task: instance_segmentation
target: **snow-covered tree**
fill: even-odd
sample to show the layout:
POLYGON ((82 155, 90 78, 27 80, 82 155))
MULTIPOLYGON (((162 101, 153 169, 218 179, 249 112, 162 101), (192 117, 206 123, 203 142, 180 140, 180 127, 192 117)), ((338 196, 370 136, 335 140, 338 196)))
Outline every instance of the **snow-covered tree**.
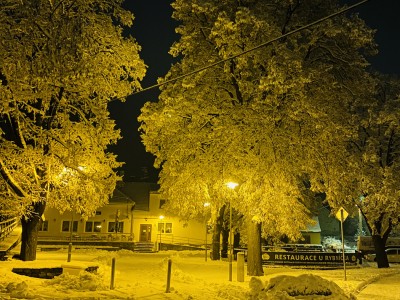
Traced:
POLYGON ((25 260, 35 260, 36 254, 37 230, 46 205, 58 208, 61 212, 70 209, 89 217, 98 207, 107 203, 119 178, 113 170, 121 164, 116 161, 116 156, 106 150, 108 146, 116 142, 120 135, 109 115, 107 108, 109 101, 123 98, 140 88, 139 81, 144 77, 145 67, 138 53, 140 48, 133 38, 123 35, 123 29, 132 25, 133 15, 121 7, 122 0, 51 0, 47 1, 31 0, 5 0, 0 3, 0 153, 0 203, 2 214, 22 216, 22 238, 21 257, 25 260))
POLYGON ((393 229, 398 228, 400 219, 400 194, 399 190, 400 182, 400 101, 400 83, 398 79, 380 75, 376 77, 379 83, 376 94, 371 95, 373 99, 368 101, 368 105, 363 105, 359 107, 355 127, 359 129, 358 135, 348 141, 347 146, 347 159, 345 164, 335 164, 341 174, 341 194, 330 201, 337 207, 342 205, 350 211, 360 209, 364 217, 373 240, 377 259, 378 267, 389 267, 385 249, 386 242, 393 229))
POLYGON ((146 103, 140 117, 143 142, 147 150, 156 156, 155 166, 162 167, 160 174, 161 188, 174 211, 186 216, 194 216, 201 211, 202 203, 209 202, 217 209, 228 202, 247 219, 249 256, 248 261, 248 275, 262 275, 261 260, 260 231, 269 236, 287 235, 294 240, 300 238, 300 231, 311 221, 305 182, 311 183, 311 190, 318 191, 325 189, 323 184, 334 175, 321 168, 336 160, 331 148, 339 141, 343 141, 354 134, 351 122, 351 108, 374 88, 365 69, 367 62, 363 55, 368 52, 374 53, 373 34, 357 16, 349 17, 340 15, 242 55, 241 53, 339 10, 338 1, 316 0, 303 1, 283 0, 266 1, 258 0, 176 0, 173 4, 175 19, 181 24, 176 31, 182 36, 169 52, 180 59, 161 82, 220 61, 226 61, 179 80, 169 82, 162 86, 158 103, 146 103), (233 192, 225 187, 227 181, 235 181, 240 184, 233 192))

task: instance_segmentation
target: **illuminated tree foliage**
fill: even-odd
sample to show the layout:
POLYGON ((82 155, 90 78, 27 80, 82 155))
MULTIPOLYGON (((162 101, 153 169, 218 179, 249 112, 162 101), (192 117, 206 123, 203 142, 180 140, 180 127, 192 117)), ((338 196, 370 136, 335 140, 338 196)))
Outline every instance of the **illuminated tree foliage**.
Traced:
MULTIPOLYGON (((209 202, 217 209, 230 200, 232 207, 247 218, 249 226, 260 227, 265 235, 278 237, 284 234, 293 240, 300 238, 300 232, 310 220, 309 200, 304 182, 310 183, 312 191, 326 191, 325 183, 337 180, 327 166, 337 159, 331 148, 355 134, 350 111, 374 86, 365 68, 368 64, 363 55, 374 53, 373 34, 357 16, 348 17, 340 15, 275 42, 180 80, 162 86, 158 103, 146 103, 140 117, 143 142, 147 150, 156 156, 155 166, 162 167, 160 174, 161 189, 168 199, 170 208, 186 217, 192 217, 201 211, 202 203, 209 202), (224 186, 227 181, 235 181, 240 184, 233 192, 224 186)), ((264 1, 258 0, 177 0, 173 3, 174 17, 181 25, 176 29, 182 38, 171 47, 170 54, 181 58, 180 62, 172 66, 164 81, 240 53, 339 10, 338 1, 316 0, 303 1, 283 0, 264 1)), ((254 255, 248 257, 249 275, 262 275, 259 244, 255 243, 259 230, 252 228, 248 230, 248 245, 254 255)))
POLYGON ((73 210, 85 216, 91 215, 96 208, 107 203, 119 178, 113 170, 121 164, 116 161, 116 156, 107 152, 108 145, 115 143, 120 135, 109 115, 107 108, 109 101, 123 98, 140 88, 139 81, 144 77, 145 67, 138 54, 140 48, 133 38, 122 36, 123 28, 132 26, 133 14, 121 8, 122 0, 51 0, 47 1, 33 0, 3 0, 0 5, 0 140, 0 205, 2 215, 22 216, 21 222, 23 226, 21 256, 23 260, 35 260, 36 254, 37 232, 41 217, 46 205, 62 210, 73 210))
POLYGON ((351 139, 347 145, 347 152, 348 158, 345 164, 337 163, 338 171, 341 175, 341 194, 331 201, 335 207, 342 205, 351 212, 355 210, 360 209, 365 219, 374 243, 378 267, 389 267, 385 249, 386 240, 392 232, 399 228, 400 207, 399 203, 400 197, 400 122, 400 84, 399 80, 385 76, 378 76, 378 85, 377 92, 367 107, 360 107, 358 117, 358 135, 351 139))

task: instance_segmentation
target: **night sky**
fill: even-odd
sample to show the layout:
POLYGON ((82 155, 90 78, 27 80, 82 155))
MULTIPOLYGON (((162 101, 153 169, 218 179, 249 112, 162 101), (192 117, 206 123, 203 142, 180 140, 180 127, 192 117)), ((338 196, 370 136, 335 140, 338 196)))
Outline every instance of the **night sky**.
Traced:
MULTIPOLYGON (((155 85, 158 77, 163 77, 168 71, 173 60, 168 51, 173 42, 178 39, 175 30, 176 23, 171 19, 172 11, 171 4, 173 0, 126 0, 125 7, 133 12, 135 16, 132 35, 142 47, 141 56, 148 67, 147 74, 142 83, 143 88, 155 85)), ((126 103, 114 102, 110 105, 111 117, 117 121, 117 127, 121 129, 123 138, 119 141, 117 146, 110 149, 118 155, 118 160, 126 162, 123 168, 125 174, 124 180, 136 181, 143 180, 157 182, 157 171, 152 167, 154 158, 151 154, 145 152, 144 146, 142 145, 138 131, 139 124, 136 117, 140 114, 140 108, 148 101, 157 101, 159 92, 157 87, 153 89, 128 97, 126 103)), ((377 29, 376 40, 379 46, 379 54, 370 59, 373 67, 381 72, 391 74, 400 74, 400 28, 399 24, 400 14, 400 0, 371 0, 352 10, 351 12, 359 12, 360 16, 364 19, 369 27, 377 29)), ((360 2, 356 0, 342 0, 346 3, 353 4, 360 2)))
MULTIPOLYGON (((146 76, 142 82, 142 87, 145 88, 156 84, 158 77, 163 77, 168 71, 174 59, 168 54, 169 48, 178 37, 175 33, 175 24, 171 16, 173 11, 171 6, 172 0, 125 0, 125 7, 133 12, 135 17, 134 24, 132 28, 132 34, 142 48, 140 55, 148 67, 146 76)), ((118 160, 125 162, 124 171, 124 181, 130 181, 144 180, 152 182, 156 182, 158 172, 152 166, 155 158, 150 154, 145 152, 145 148, 141 142, 138 130, 139 124, 137 120, 141 107, 148 101, 157 101, 159 93, 158 87, 154 89, 128 97, 125 103, 117 102, 113 102, 110 106, 111 117, 116 120, 118 128, 121 129, 123 138, 118 143, 116 147, 112 147, 111 150, 118 155, 118 160)))

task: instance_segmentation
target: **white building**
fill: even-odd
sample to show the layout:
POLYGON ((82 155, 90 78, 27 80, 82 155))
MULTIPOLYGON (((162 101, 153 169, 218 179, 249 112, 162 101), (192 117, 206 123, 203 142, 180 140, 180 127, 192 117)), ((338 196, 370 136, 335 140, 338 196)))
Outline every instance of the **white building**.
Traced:
MULTIPOLYGON (((86 219, 78 214, 67 211, 61 214, 55 208, 46 208, 37 244, 66 243, 71 241, 75 244, 96 244, 111 245, 117 243, 125 243, 124 248, 139 247, 144 244, 151 245, 154 250, 172 245, 191 245, 202 246, 206 245, 206 230, 204 222, 194 220, 187 223, 180 221, 177 217, 165 214, 162 208, 165 201, 158 191, 158 186, 150 183, 136 182, 127 182, 116 188, 112 197, 107 205, 98 209, 93 217, 86 219)), ((207 238, 210 242, 210 233, 207 238)))

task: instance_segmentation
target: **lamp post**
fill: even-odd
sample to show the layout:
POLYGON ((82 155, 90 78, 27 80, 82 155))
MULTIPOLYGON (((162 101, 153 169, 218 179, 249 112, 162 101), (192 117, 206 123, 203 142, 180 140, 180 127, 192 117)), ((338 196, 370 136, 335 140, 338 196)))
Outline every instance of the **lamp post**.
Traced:
MULTIPOLYGON (((232 222, 232 208, 231 201, 229 201, 230 208, 229 215, 229 259, 229 281, 232 281, 232 267, 233 249, 233 241, 232 222)), ((238 184, 239 183, 231 182, 226 183, 227 187, 233 190, 238 184)))
MULTIPOLYGON (((163 229, 165 232, 164 224, 162 224, 160 230, 159 235, 160 233, 160 240, 158 250, 161 251, 162 237, 162 233, 163 229)), ((160 222, 165 218, 163 217, 165 216, 161 215, 159 217, 160 222)))
MULTIPOLYGON (((207 226, 207 212, 205 212, 205 260, 207 263, 207 249, 208 245, 207 244, 207 237, 208 233, 207 226)), ((204 202, 204 207, 206 208, 210 206, 210 203, 206 202, 205 204, 204 202)))
POLYGON ((134 217, 133 213, 135 208, 136 203, 134 201, 133 203, 130 210, 131 217, 130 232, 130 238, 129 238, 133 243, 134 239, 134 217))
POLYGON ((71 221, 69 229, 70 229, 69 245, 68 249, 67 262, 69 262, 71 261, 72 249, 72 240, 73 230, 74 214, 72 209, 71 211, 71 221))

